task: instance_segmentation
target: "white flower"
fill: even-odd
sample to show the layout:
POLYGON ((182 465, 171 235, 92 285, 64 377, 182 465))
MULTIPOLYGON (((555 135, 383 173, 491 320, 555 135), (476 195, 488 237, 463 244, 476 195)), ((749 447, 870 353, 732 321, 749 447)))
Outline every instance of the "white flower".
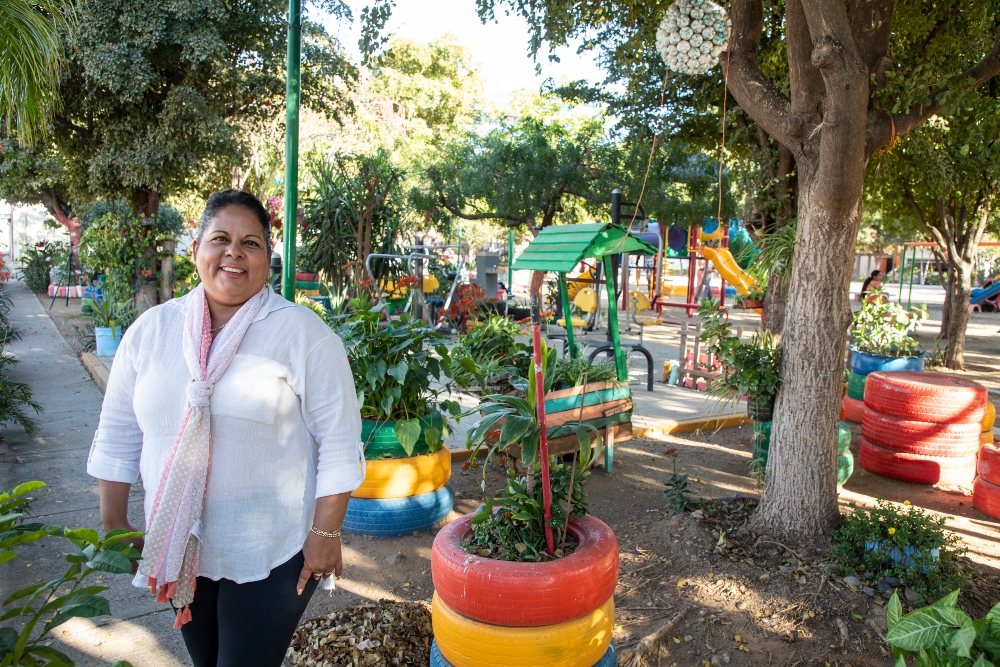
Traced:
POLYGON ((677 50, 683 54, 688 52, 691 48, 689 43, 685 40, 681 40, 677 45, 677 50))

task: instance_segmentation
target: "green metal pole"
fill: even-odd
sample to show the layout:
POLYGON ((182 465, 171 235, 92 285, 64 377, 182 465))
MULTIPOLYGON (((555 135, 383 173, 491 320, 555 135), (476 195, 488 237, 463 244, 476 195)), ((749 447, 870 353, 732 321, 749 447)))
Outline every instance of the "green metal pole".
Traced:
POLYGON ((627 381, 628 377, 626 359, 621 347, 614 279, 614 274, 610 255, 604 255, 603 264, 608 295, 608 326, 614 348, 616 368, 619 381, 627 381))
POLYGON ((512 298, 513 294, 513 272, 512 267, 514 260, 514 231, 509 229, 508 248, 508 259, 507 282, 507 295, 509 301, 512 298))
POLYGON ((909 282, 908 299, 907 306, 908 310, 911 306, 912 296, 912 291, 914 276, 914 271, 916 262, 916 258, 917 246, 913 246, 913 252, 911 258, 911 262, 909 282))
POLYGON ((282 295, 286 300, 295 301, 296 263, 297 203, 299 107, 300 99, 301 0, 289 0, 289 9, 287 43, 286 121, 285 177, 284 192, 284 218, 282 295))
POLYGON ((905 277, 906 251, 906 248, 904 245, 904 249, 901 255, 901 266, 899 267, 900 273, 899 283, 898 304, 902 302, 903 285, 905 277))
POLYGON ((570 302, 564 273, 558 274, 562 305, 563 315, 567 337, 567 347, 570 358, 576 358, 577 354, 576 346, 575 346, 570 302))

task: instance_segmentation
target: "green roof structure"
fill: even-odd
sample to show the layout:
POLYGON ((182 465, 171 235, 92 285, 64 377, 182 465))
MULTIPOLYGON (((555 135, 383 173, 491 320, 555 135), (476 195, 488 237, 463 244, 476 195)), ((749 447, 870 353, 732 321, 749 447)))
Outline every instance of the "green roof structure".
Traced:
POLYGON ((512 270, 523 270, 550 271, 563 274, 574 270, 581 260, 587 258, 602 259, 607 256, 635 252, 656 255, 658 249, 630 234, 623 227, 610 223, 590 223, 546 227, 541 231, 515 261, 512 270))

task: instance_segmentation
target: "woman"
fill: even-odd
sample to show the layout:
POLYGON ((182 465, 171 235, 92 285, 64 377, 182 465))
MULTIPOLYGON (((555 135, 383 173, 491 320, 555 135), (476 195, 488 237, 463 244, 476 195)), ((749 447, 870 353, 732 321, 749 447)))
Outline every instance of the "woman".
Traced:
POLYGON ((882 272, 876 269, 872 271, 870 275, 863 283, 859 299, 864 304, 869 297, 869 292, 880 289, 882 282, 882 272))
POLYGON ((279 667, 297 624, 320 579, 342 574, 340 531, 350 494, 363 480, 360 414, 349 364, 341 340, 309 310, 280 298, 267 284, 271 251, 269 217, 258 199, 237 189, 213 193, 201 218, 193 251, 201 284, 189 294, 145 312, 125 333, 111 372, 99 424, 88 462, 88 472, 99 480, 101 515, 105 530, 132 529, 127 516, 129 489, 140 473, 145 491, 146 536, 135 545, 144 553, 135 582, 174 607, 183 638, 196 667, 279 667))

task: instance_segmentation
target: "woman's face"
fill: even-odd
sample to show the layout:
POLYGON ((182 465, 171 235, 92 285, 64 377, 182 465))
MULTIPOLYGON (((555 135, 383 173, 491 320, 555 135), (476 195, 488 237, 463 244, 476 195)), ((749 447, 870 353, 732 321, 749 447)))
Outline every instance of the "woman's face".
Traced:
POLYGON ((880 288, 882 283, 882 281, 881 276, 877 276, 871 279, 870 286, 873 288, 880 288))
POLYGON ((269 275, 270 254, 267 250, 263 227, 255 215, 246 207, 237 205, 224 208, 217 213, 205 231, 200 242, 194 243, 194 259, 199 275, 208 297, 221 305, 230 306, 242 305, 262 289, 269 275))

